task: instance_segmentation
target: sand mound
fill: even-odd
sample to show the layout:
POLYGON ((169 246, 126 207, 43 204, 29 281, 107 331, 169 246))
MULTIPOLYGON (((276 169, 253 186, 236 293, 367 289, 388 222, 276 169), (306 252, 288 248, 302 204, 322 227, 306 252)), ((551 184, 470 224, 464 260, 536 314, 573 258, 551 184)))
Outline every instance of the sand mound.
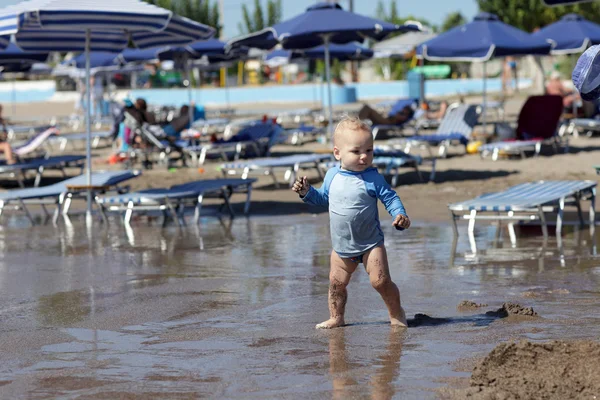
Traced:
POLYGON ((487 399, 594 399, 600 392, 600 343, 588 341, 555 341, 547 343, 532 343, 525 340, 518 343, 507 343, 498 345, 474 370, 471 377, 471 388, 456 393, 451 397, 456 398, 487 399))
POLYGON ((499 317, 500 318, 504 318, 512 315, 527 316, 536 317, 539 315, 534 311, 532 307, 524 307, 518 304, 514 303, 504 303, 501 308, 495 311, 486 312, 486 315, 499 317))
POLYGON ((486 304, 481 304, 468 300, 462 300, 457 306, 457 310, 461 311, 462 310, 472 310, 480 308, 485 307, 488 305, 486 304))

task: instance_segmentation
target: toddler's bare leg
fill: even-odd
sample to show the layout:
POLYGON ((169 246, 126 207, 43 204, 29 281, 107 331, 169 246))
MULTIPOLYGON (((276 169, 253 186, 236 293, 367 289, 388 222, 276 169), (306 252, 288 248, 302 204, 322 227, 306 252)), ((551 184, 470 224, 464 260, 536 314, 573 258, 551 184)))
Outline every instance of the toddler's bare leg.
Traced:
POLYGON ((330 315, 330 319, 321 323, 316 325, 316 329, 328 329, 338 327, 345 324, 344 318, 345 308, 347 300, 347 286, 350 280, 352 273, 356 270, 357 264, 347 259, 343 259, 334 251, 331 252, 330 267, 330 282, 328 299, 330 315))
POLYGON ((390 275, 386 250, 384 244, 369 251, 363 256, 363 260, 372 285, 382 297, 388 309, 391 324, 399 326, 407 326, 406 316, 400 301, 400 294, 398 289, 391 279, 390 275))

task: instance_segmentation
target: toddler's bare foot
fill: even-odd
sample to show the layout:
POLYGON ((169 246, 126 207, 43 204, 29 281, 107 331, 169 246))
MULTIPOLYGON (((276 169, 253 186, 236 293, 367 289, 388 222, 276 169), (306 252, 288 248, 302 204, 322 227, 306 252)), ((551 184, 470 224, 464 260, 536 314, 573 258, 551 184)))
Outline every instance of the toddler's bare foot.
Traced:
POLYGON ((390 322, 392 326, 407 327, 408 327, 407 322, 406 315, 404 310, 401 306, 400 310, 400 314, 397 318, 391 317, 390 318, 390 322))
POLYGON ((343 319, 340 319, 332 318, 328 320, 316 325, 316 329, 330 329, 342 326, 345 324, 343 319))

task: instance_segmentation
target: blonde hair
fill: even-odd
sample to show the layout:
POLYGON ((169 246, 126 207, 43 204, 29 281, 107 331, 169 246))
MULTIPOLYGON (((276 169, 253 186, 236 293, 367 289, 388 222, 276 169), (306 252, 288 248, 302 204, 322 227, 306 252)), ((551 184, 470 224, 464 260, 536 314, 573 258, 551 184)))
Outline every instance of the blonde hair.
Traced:
POLYGON ((345 116, 337 125, 334 131, 333 136, 334 143, 335 145, 336 138, 341 132, 348 131, 358 132, 359 131, 367 132, 372 135, 371 127, 366 123, 356 117, 345 116))

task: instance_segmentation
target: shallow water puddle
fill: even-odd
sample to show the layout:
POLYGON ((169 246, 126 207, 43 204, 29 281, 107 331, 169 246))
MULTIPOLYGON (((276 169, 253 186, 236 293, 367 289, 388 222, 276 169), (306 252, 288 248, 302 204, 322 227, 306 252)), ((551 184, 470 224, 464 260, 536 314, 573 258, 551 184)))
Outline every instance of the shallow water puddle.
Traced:
POLYGON ((451 229, 447 224, 416 226, 401 235, 384 225, 392 277, 401 290, 402 302, 411 320, 410 329, 397 331, 388 326, 385 307, 361 268, 350 281, 346 328, 317 332, 313 325, 327 318, 328 267, 330 244, 326 218, 291 217, 237 219, 230 223, 207 220, 198 228, 188 227, 181 230, 139 225, 130 230, 114 224, 90 232, 76 221, 70 226, 3 229, 0 262, 0 353, 0 397, 27 397, 35 393, 42 397, 110 396, 115 393, 152 394, 156 397, 200 396, 268 398, 285 396, 433 398, 446 379, 468 376, 455 362, 483 355, 500 342, 516 338, 540 339, 597 337, 600 332, 596 310, 600 300, 597 240, 584 231, 567 230, 559 247, 554 237, 546 243, 538 236, 520 236, 516 247, 512 247, 507 237, 498 239, 493 227, 480 226, 476 232, 477 252, 473 252, 465 231, 454 244, 451 229), (531 307, 541 316, 500 318, 487 314, 508 301, 531 307), (463 299, 488 306, 456 309, 463 299))

